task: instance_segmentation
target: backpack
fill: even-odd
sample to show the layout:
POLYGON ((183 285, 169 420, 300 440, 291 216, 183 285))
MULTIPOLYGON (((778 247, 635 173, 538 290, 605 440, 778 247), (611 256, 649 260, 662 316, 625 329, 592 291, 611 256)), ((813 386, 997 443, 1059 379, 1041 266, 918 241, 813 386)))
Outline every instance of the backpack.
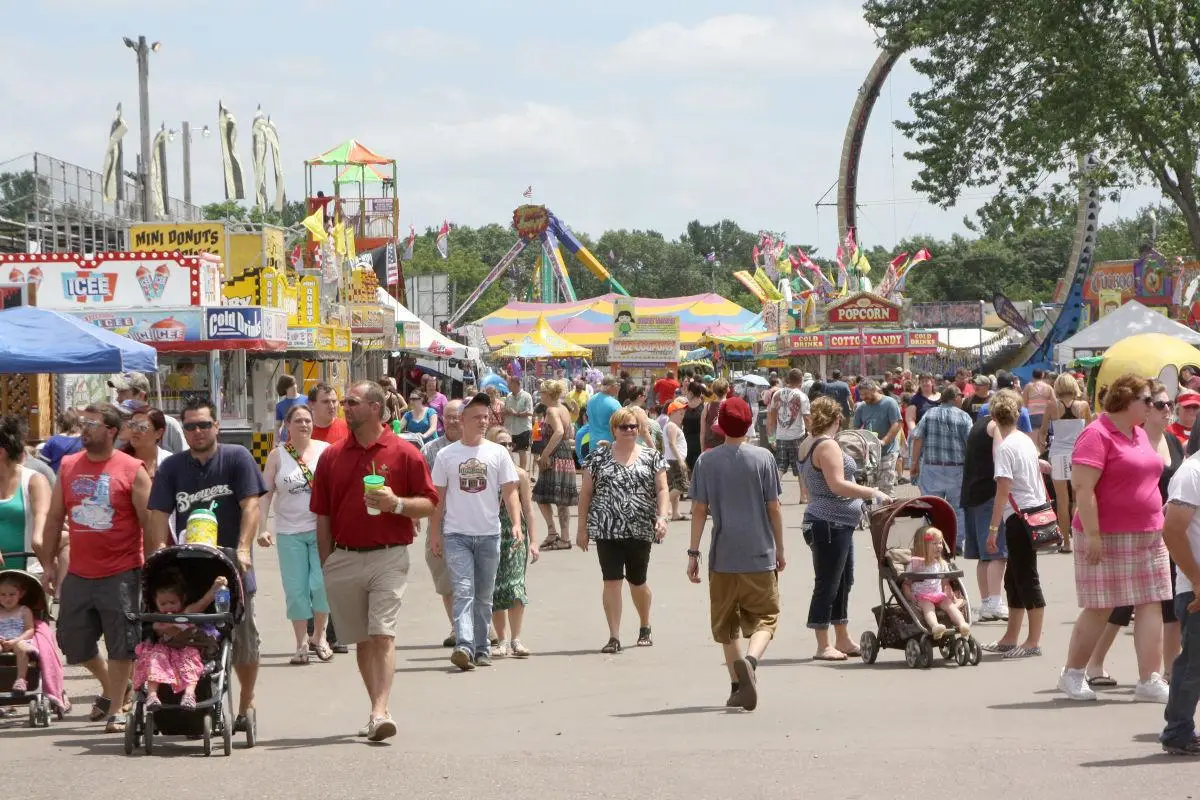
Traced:
POLYGON ((844 453, 851 456, 856 466, 856 480, 860 485, 874 486, 882 453, 880 438, 872 431, 857 429, 855 430, 844 430, 838 433, 836 440, 844 453))

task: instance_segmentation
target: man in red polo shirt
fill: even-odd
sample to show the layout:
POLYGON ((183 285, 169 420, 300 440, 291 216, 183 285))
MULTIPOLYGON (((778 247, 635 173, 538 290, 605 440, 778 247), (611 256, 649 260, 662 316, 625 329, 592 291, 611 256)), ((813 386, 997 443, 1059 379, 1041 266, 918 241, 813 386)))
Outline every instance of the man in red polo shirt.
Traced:
POLYGON ((676 380, 672 371, 668 370, 663 377, 655 382, 653 388, 656 400, 658 405, 665 408, 675 397, 680 387, 680 383, 676 380))
POLYGON ((396 734, 396 726, 387 709, 395 669, 394 640, 398 614, 406 587, 409 564, 408 546, 415 539, 412 520, 431 516, 438 498, 424 460, 417 449, 383 426, 385 393, 377 383, 365 381, 354 384, 342 402, 350 436, 330 446, 323 454, 312 481, 311 511, 317 515, 317 539, 331 614, 337 621, 341 642, 355 642, 358 667, 370 698, 371 710, 367 726, 358 733, 378 742, 396 734), (384 486, 365 492, 364 476, 382 475, 384 486))

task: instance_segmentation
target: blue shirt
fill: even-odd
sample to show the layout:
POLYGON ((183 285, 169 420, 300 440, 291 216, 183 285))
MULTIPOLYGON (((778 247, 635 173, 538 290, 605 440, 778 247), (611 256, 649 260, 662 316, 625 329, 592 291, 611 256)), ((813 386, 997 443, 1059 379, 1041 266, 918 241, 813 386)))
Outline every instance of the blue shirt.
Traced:
POLYGON ((922 439, 921 461, 924 465, 963 466, 966 461, 966 444, 973 424, 969 414, 952 404, 930 406, 912 433, 912 439, 922 439))
POLYGON ((64 456, 74 454, 82 449, 81 437, 77 435, 73 436, 60 434, 50 437, 43 446, 40 453, 41 457, 47 462, 55 474, 58 473, 61 460, 64 456))
POLYGON ((307 405, 307 396, 299 395, 294 398, 285 397, 276 403, 275 410, 276 423, 282 423, 291 407, 295 405, 307 405))
MULTIPOLYGON (((1021 406, 1017 423, 1016 429, 1027 434, 1032 433, 1031 419, 1027 409, 1021 406)), ((990 402, 985 404, 978 409, 976 420, 986 416, 990 416, 990 402)))
POLYGON ((588 429, 589 429, 591 446, 593 450, 600 441, 610 442, 613 440, 610 423, 612 415, 622 407, 617 399, 599 390, 587 403, 588 429))
MULTIPOLYGON (((895 399, 887 396, 881 396, 875 404, 865 402, 861 403, 854 412, 853 421, 853 427, 873 431, 882 441, 893 425, 901 420, 899 406, 895 399)), ((887 455, 896 451, 898 435, 892 439, 890 443, 883 444, 882 452, 887 455)))

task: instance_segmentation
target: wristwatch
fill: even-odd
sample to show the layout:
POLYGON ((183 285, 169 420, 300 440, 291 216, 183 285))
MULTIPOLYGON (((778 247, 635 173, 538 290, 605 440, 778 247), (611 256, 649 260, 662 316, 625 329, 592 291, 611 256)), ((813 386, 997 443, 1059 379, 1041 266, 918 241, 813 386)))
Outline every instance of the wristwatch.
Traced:
POLYGON ((691 558, 698 558, 702 555, 699 550, 694 550, 690 549, 686 551, 688 556, 691 558))
POLYGON ((400 497, 396 497, 397 501, 395 506, 390 513, 397 515, 401 515, 403 511, 404 507, 404 499, 400 497))

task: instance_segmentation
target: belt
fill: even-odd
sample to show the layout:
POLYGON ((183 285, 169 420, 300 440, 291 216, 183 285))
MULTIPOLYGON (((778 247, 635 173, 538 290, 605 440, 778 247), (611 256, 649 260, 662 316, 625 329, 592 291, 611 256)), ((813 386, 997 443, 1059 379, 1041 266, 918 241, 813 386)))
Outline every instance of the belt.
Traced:
POLYGON ((333 548, 351 552, 370 552, 400 547, 405 547, 408 545, 398 544, 385 544, 360 547, 353 547, 335 543, 333 548))
POLYGON ((962 467, 965 465, 961 463, 935 462, 927 462, 923 461, 923 466, 930 466, 953 467, 962 467))

